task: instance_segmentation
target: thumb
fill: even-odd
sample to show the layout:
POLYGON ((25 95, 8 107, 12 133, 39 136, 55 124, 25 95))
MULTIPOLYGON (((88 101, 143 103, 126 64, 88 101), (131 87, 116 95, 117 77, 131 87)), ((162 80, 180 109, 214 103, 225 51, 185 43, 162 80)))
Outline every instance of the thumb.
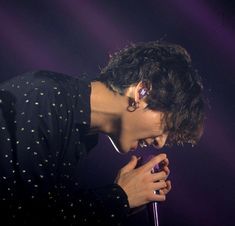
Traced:
POLYGON ((138 160, 138 158, 137 157, 133 155, 131 158, 131 159, 121 170, 122 173, 126 173, 132 170, 136 167, 138 160))

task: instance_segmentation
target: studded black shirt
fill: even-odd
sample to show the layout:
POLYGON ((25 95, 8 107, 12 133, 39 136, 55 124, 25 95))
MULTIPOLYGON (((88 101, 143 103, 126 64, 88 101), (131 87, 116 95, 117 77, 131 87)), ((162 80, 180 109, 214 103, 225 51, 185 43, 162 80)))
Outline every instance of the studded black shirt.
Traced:
POLYGON ((92 190, 84 190, 80 188, 78 179, 79 161, 95 144, 96 139, 88 134, 90 122, 90 82, 70 76, 50 71, 37 71, 21 75, 4 82, 0 86, 0 202, 1 214, 8 225, 40 225, 50 223, 54 225, 90 225, 94 223, 98 225, 121 225, 122 220, 126 217, 129 207, 126 194, 116 183, 92 190))

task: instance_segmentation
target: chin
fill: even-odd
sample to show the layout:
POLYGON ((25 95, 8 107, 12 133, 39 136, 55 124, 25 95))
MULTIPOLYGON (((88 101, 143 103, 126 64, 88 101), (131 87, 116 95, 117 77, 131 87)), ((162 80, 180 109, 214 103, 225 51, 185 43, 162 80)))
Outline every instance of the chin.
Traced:
POLYGON ((126 154, 131 151, 135 151, 133 150, 137 149, 129 145, 125 144, 120 144, 118 148, 120 153, 125 154, 126 154))
POLYGON ((122 151, 122 153, 126 153, 135 151, 137 148, 138 147, 131 145, 133 146, 128 145, 128 146, 125 147, 125 146, 121 149, 122 151))
POLYGON ((115 140, 114 138, 115 142, 114 140, 113 145, 115 149, 118 153, 125 154, 126 154, 131 151, 135 151, 138 145, 138 142, 134 144, 130 144, 127 142, 123 142, 120 140, 115 140))
POLYGON ((124 147, 120 147, 119 150, 120 153, 125 154, 129 152, 130 150, 130 148, 124 147))

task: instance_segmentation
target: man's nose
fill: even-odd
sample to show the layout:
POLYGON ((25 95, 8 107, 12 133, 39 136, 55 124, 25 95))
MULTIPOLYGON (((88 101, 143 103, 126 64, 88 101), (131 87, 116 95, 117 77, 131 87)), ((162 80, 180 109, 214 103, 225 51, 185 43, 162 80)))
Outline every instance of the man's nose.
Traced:
POLYGON ((157 149, 162 149, 160 148, 164 147, 165 144, 168 136, 168 134, 163 134, 161 135, 160 135, 155 138, 154 145, 157 149))

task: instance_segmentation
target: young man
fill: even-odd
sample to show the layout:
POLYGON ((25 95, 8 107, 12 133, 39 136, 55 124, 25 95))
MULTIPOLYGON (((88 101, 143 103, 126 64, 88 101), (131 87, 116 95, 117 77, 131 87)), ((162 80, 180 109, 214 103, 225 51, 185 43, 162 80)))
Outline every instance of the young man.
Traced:
POLYGON ((39 225, 49 223, 56 225, 89 225, 94 222, 98 225, 121 225, 133 208, 140 207, 152 201, 164 201, 167 193, 172 189, 170 182, 167 178, 169 174, 168 161, 166 154, 159 154, 144 165, 136 168, 138 160, 134 155, 130 162, 120 170, 114 183, 108 186, 91 190, 81 190, 78 181, 78 172, 79 160, 97 143, 97 133, 101 132, 107 134, 117 150, 123 153, 135 150, 139 144, 141 147, 151 145, 161 149, 165 144, 197 143, 202 133, 203 123, 203 107, 202 88, 199 77, 192 67, 190 58, 186 50, 177 45, 157 42, 133 44, 113 55, 107 65, 95 81, 90 82, 58 73, 46 71, 38 71, 18 76, 0 85, 0 198, 1 212, 8 225, 39 225), (161 162, 162 170, 157 173, 151 173, 151 169, 161 162))

